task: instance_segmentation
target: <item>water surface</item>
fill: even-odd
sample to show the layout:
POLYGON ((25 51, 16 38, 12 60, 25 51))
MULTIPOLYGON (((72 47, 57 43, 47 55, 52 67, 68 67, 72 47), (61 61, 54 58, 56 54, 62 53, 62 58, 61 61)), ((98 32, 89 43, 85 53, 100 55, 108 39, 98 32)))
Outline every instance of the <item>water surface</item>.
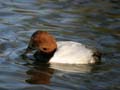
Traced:
POLYGON ((120 88, 120 21, 120 6, 119 0, 4 0, 0 0, 0 90, 119 90, 120 88), (55 36, 57 40, 70 40, 79 42, 88 45, 93 46, 103 53, 102 60, 102 64, 98 65, 60 65, 62 64, 54 65, 32 65, 27 63, 31 63, 31 61, 27 59, 22 58, 20 55, 24 50, 26 48, 30 38, 31 34, 37 30, 43 30, 47 31, 55 36))

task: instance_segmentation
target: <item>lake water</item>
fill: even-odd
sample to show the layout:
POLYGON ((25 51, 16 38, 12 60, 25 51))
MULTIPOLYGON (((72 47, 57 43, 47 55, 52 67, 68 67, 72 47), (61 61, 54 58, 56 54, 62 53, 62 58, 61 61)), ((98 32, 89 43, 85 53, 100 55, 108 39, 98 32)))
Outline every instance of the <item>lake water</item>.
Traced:
POLYGON ((120 4, 119 0, 0 0, 0 90, 120 90, 120 4), (20 57, 21 53, 23 53, 25 48, 26 48, 30 38, 31 34, 37 30, 43 30, 47 31, 55 36, 57 40, 70 40, 80 42, 86 45, 94 46, 103 53, 102 59, 102 63, 98 65, 64 65, 60 64, 56 65, 32 65, 30 60, 20 57))

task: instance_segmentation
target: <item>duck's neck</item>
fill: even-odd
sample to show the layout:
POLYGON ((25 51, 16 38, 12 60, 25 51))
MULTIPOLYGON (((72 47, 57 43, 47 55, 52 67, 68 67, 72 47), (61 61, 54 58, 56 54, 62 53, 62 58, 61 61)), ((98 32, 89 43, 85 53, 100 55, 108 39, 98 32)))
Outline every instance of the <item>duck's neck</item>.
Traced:
POLYGON ((51 58, 54 54, 56 50, 55 48, 55 50, 51 51, 53 52, 47 53, 40 51, 36 51, 34 55, 35 58, 37 63, 48 63, 51 58))

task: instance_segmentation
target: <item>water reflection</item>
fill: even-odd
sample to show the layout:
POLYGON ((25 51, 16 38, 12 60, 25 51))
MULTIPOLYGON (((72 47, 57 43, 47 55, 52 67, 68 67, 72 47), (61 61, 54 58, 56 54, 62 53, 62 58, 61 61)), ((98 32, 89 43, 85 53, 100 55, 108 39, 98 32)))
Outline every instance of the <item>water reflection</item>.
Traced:
POLYGON ((41 89, 48 90, 119 90, 120 74, 119 66, 120 62, 120 33, 119 29, 120 27, 119 23, 120 23, 119 7, 120 9, 119 0, 0 0, 0 74, 0 89, 3 90, 43 90, 41 89), (21 54, 27 46, 30 37, 32 33, 37 30, 43 30, 47 31, 51 33, 59 40, 71 40, 83 43, 83 44, 95 46, 99 51, 103 52, 102 63, 101 65, 92 66, 88 66, 84 65, 83 66, 71 65, 66 65, 54 64, 49 66, 45 66, 39 65, 41 66, 29 65, 24 65, 28 62, 32 63, 30 59, 23 58, 20 56, 21 54), (38 83, 48 84, 43 86, 40 84, 35 84, 38 83), (34 84, 28 84, 32 82, 34 84))
POLYGON ((28 75, 29 78, 25 81, 28 83, 33 84, 51 84, 54 80, 51 78, 56 78, 56 75, 59 75, 61 71, 62 73, 63 71, 63 75, 66 73, 75 74, 80 73, 78 74, 83 73, 81 74, 85 73, 89 73, 93 71, 94 70, 95 70, 93 65, 76 65, 60 64, 46 64, 36 63, 38 64, 32 63, 34 64, 25 64, 28 66, 30 65, 31 68, 25 73, 28 75))
POLYGON ((26 72, 28 76, 29 74, 30 78, 26 80, 27 83, 36 84, 50 84, 51 78, 54 72, 54 69, 50 68, 48 64, 38 64, 40 65, 36 65, 26 72))

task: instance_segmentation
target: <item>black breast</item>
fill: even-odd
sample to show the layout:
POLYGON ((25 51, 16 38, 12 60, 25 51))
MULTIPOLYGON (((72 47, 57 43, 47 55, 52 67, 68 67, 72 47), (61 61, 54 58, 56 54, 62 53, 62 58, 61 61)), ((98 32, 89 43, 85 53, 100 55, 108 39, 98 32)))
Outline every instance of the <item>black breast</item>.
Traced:
POLYGON ((54 54, 56 50, 52 51, 54 52, 47 53, 39 51, 36 51, 34 55, 35 58, 37 63, 48 63, 50 59, 54 54))

